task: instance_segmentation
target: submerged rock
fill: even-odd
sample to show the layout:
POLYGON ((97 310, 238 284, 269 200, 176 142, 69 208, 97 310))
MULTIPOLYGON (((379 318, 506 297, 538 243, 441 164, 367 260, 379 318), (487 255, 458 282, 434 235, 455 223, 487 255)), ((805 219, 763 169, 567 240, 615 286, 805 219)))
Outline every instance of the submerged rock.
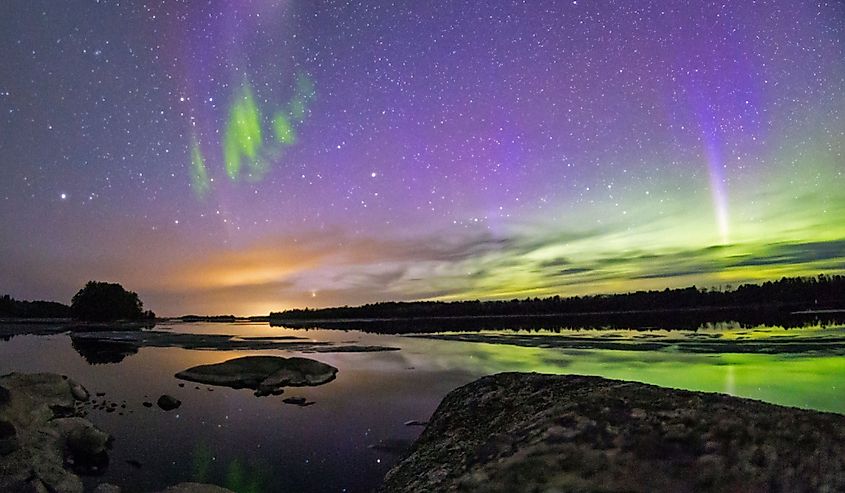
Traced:
POLYGON ((94 489, 93 493, 121 493, 121 489, 117 486, 109 483, 102 483, 94 489))
POLYGON ((506 373, 482 378, 452 392, 443 400, 422 435, 405 458, 388 473, 382 487, 382 492, 453 491, 509 492, 524 491, 845 491, 845 416, 784 407, 719 394, 683 391, 630 382, 617 381, 594 377, 506 373))
MULTIPOLYGON (((170 487, 158 493, 233 493, 232 491, 215 485, 196 483, 180 483, 170 487)), ((122 491, 119 487, 109 483, 104 483, 99 485, 94 489, 93 493, 119 493, 122 491)))
POLYGON ((207 484, 195 483, 180 483, 170 487, 159 493, 235 493, 230 490, 219 486, 207 484))
POLYGON ((281 400, 285 403, 302 407, 307 407, 316 403, 313 401, 309 401, 304 397, 293 396, 281 400))
POLYGON ((225 386, 235 388, 249 388, 255 390, 255 394, 260 396, 272 394, 288 386, 312 386, 321 385, 334 379, 338 370, 331 366, 315 360, 297 357, 287 358, 271 356, 247 356, 226 361, 221 363, 197 366, 175 374, 177 378, 199 383, 225 386))
POLYGON ((388 438, 380 440, 376 443, 369 445, 368 448, 377 451, 399 456, 402 455, 412 447, 412 440, 401 438, 388 438))
POLYGON ((158 406, 165 411, 169 411, 177 408, 181 406, 181 401, 172 396, 166 394, 159 397, 157 401, 158 406))
POLYGON ((142 347, 176 347, 195 350, 210 350, 239 351, 278 350, 322 352, 358 352, 391 351, 400 350, 396 347, 339 345, 325 341, 314 341, 304 337, 290 336, 242 336, 218 334, 200 334, 182 333, 163 330, 127 331, 123 330, 106 331, 78 332, 72 334, 72 345, 89 363, 94 364, 119 362, 129 355, 134 354, 142 347))
POLYGON ((0 404, 0 422, 4 423, 0 440, 6 453, 0 455, 0 491, 48 491, 60 493, 80 493, 84 490, 80 478, 65 466, 84 467, 107 462, 106 448, 111 437, 78 415, 75 405, 89 395, 84 387, 65 377, 54 374, 13 374, 0 376, 0 385, 8 391, 7 402, 0 404))

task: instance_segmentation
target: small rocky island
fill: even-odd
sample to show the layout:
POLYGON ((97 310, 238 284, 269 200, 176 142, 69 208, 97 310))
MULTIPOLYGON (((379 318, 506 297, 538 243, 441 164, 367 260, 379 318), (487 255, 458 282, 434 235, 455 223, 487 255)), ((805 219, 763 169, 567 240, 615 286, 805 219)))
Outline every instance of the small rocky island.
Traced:
POLYGON ((334 367, 312 359, 297 357, 288 358, 272 356, 248 356, 228 360, 224 362, 193 367, 176 374, 176 378, 198 383, 231 387, 253 389, 256 396, 277 395, 282 393, 285 386, 315 386, 325 384, 335 379, 338 369, 334 367))
POLYGON ((506 373, 480 379, 449 393, 408 455, 387 474, 381 492, 459 491, 490 492, 651 491, 845 491, 845 416, 785 407, 720 394, 683 391, 596 377, 506 373))

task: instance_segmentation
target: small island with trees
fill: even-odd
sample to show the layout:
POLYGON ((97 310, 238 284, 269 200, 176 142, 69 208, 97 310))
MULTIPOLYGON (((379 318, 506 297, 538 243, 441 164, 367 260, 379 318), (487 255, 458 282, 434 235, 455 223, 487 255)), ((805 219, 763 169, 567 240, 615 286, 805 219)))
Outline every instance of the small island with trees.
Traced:
POLYGON ((81 322, 107 322, 152 320, 156 318, 155 312, 144 310, 143 303, 136 292, 125 290, 122 285, 115 283, 90 281, 73 296, 70 306, 52 301, 22 301, 14 299, 8 294, 0 297, 0 318, 31 319, 63 319, 72 318, 81 322))

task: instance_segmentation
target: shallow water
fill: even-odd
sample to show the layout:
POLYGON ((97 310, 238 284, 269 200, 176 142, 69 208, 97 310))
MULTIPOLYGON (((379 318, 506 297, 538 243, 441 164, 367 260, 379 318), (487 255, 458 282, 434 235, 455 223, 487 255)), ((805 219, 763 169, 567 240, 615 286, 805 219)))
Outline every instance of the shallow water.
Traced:
POLYGON ((92 409, 90 420, 116 437, 105 475, 85 480, 90 486, 106 480, 124 487, 124 491, 148 491, 181 481, 211 482, 244 492, 275 491, 370 491, 398 458, 394 453, 369 447, 383 440, 411 442, 423 429, 403 425, 407 420, 427 420, 447 392, 484 375, 505 371, 590 374, 686 389, 721 392, 792 406, 845 413, 845 361, 840 350, 771 354, 708 353, 688 352, 670 345, 658 351, 551 347, 555 337, 583 338, 636 343, 649 340, 732 341, 802 338, 833 341, 845 335, 844 327, 781 330, 767 327, 746 330, 724 324, 696 332, 638 331, 480 332, 498 343, 369 334, 355 331, 293 330, 258 324, 197 323, 162 325, 155 328, 181 332, 251 336, 299 336, 319 341, 400 347, 401 351, 358 353, 302 353, 291 351, 208 351, 173 348, 143 348, 115 363, 91 364, 75 350, 68 335, 18 336, 0 342, 0 373, 46 371, 66 374, 85 384, 91 392, 105 392, 108 400, 128 405, 121 415, 92 409), (280 397, 256 398, 251 391, 182 383, 172 375, 188 367, 250 354, 298 355, 317 359, 340 369, 336 380, 320 387, 289 389, 280 397), (142 406, 143 401, 154 401, 165 392, 183 400, 180 409, 168 412, 142 406), (303 408, 281 403, 281 398, 302 395, 317 404, 303 408), (503 344, 503 337, 521 337, 521 345, 503 344), (126 461, 139 461, 140 468, 126 461))

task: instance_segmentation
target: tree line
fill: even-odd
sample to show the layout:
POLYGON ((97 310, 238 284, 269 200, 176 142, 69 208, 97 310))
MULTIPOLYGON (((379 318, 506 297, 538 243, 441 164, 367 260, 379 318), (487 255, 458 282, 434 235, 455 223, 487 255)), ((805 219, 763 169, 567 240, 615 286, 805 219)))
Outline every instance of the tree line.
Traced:
POLYGON ((479 300, 446 302, 436 301, 404 302, 382 302, 353 307, 348 306, 317 309, 294 309, 270 314, 270 320, 297 320, 379 318, 475 317, 494 316, 518 316, 612 312, 669 311, 676 310, 763 307, 790 310, 845 308, 845 275, 821 275, 814 277, 793 277, 756 284, 743 284, 735 288, 711 289, 694 287, 585 296, 534 298, 486 301, 479 300))
POLYGON ((17 300, 8 295, 0 296, 0 317, 5 318, 70 318, 71 314, 69 306, 58 302, 48 301, 33 301, 17 300))

